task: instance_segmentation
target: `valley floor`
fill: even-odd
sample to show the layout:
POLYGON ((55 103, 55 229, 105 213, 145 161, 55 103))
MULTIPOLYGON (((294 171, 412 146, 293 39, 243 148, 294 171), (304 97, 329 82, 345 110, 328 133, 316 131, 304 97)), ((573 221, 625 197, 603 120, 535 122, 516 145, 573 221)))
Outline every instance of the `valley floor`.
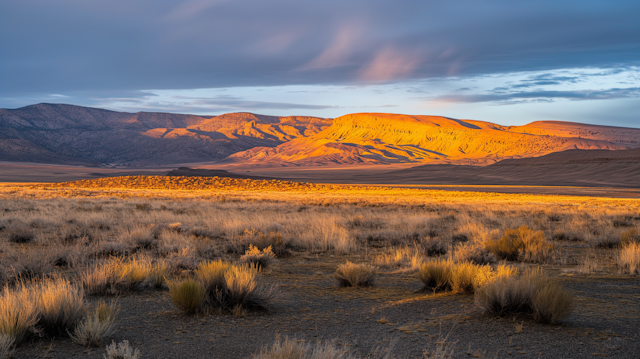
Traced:
MULTIPOLYGON (((577 309, 558 326, 538 324, 524 318, 497 318, 485 316, 474 305, 473 296, 448 294, 416 293, 422 286, 415 273, 395 274, 388 271, 380 274, 374 288, 339 288, 332 277, 335 267, 347 260, 358 262, 368 261, 365 256, 299 255, 281 261, 271 270, 264 274, 264 280, 279 285, 279 293, 268 313, 249 313, 244 316, 220 315, 187 317, 177 311, 170 301, 168 291, 143 291, 118 298, 122 308, 116 334, 109 339, 118 342, 126 339, 143 353, 143 358, 173 359, 180 358, 247 358, 275 340, 277 335, 303 341, 334 341, 339 346, 349 348, 353 354, 366 355, 372 352, 390 349, 395 358, 423 358, 425 352, 433 351, 438 341, 446 338, 454 347, 454 358, 478 357, 495 358, 583 358, 587 357, 636 358, 640 355, 640 296, 637 278, 612 275, 589 278, 561 276, 563 285, 577 296, 577 309), (523 323, 522 331, 517 334, 516 327, 523 323)), ((32 342, 19 348, 15 358, 102 358, 103 349, 86 349, 66 339, 32 342)), ((550 271, 560 272, 562 267, 552 267, 550 271)))
POLYGON ((0 280, 9 288, 26 276, 37 281, 61 277, 88 291, 84 299, 90 307, 103 300, 117 300, 121 310, 115 322, 116 333, 107 337, 100 348, 87 348, 64 337, 32 336, 16 348, 15 358, 103 358, 105 344, 127 340, 147 358, 249 358, 279 337, 312 343, 321 340, 349 350, 352 355, 363 357, 388 350, 396 358, 428 358, 442 345, 454 350, 453 358, 581 358, 590 357, 637 358, 640 354, 640 294, 637 270, 640 257, 628 259, 637 267, 626 267, 619 258, 627 246, 640 247, 640 199, 484 192, 305 184, 275 180, 265 181, 223 178, 141 176, 108 178, 67 183, 0 183, 0 280), (278 288, 266 311, 184 315, 174 306, 167 285, 157 290, 144 282, 133 289, 119 290, 115 297, 89 293, 88 274, 107 263, 141 263, 149 268, 166 264, 166 280, 171 283, 197 277, 199 264, 218 259, 240 264, 251 245, 274 248, 279 258, 258 275, 260 283, 278 288), (464 264, 476 257, 480 252, 492 269, 504 264, 523 273, 536 269, 563 286, 574 299, 576 309, 556 324, 540 324, 523 315, 496 317, 485 313, 476 303, 474 295, 426 290, 417 273, 422 264, 445 260, 464 264), (543 256, 509 261, 498 260, 487 246, 512 230, 525 227, 540 234, 544 247, 553 250, 543 256), (347 261, 374 265, 376 272, 375 286, 365 288, 339 287, 333 275, 337 267, 347 261))

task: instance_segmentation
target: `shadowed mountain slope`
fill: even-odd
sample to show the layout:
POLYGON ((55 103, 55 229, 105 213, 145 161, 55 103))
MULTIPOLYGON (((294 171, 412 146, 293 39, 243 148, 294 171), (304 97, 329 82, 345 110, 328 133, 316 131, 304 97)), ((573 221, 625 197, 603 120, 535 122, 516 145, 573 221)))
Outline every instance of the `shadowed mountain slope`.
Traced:
POLYGON ((235 113, 212 117, 162 113, 128 113, 60 104, 39 104, 16 109, 0 109, 0 161, 40 162, 45 163, 130 165, 135 166, 173 164, 219 160, 237 152, 258 146, 269 147, 303 136, 308 136, 325 128, 331 124, 331 120, 311 117, 284 117, 264 116, 247 113, 235 113))
POLYGON ((408 163, 437 163, 485 165, 509 158, 534 157, 569 149, 626 149, 640 146, 640 129, 623 128, 559 122, 536 122, 529 125, 507 127, 487 122, 453 119, 434 116, 415 116, 373 113, 347 115, 334 119, 333 124, 324 130, 305 137, 299 137, 276 147, 255 148, 232 155, 224 162, 237 162, 258 166, 297 166, 370 163, 375 164, 408 163))
POLYGON ((521 185, 552 186, 621 187, 640 188, 640 148, 636 149, 611 151, 603 150, 570 150, 558 152, 535 158, 513 159, 506 160, 487 166, 426 165, 418 166, 390 172, 370 174, 354 180, 364 183, 405 184, 438 184, 461 185, 521 185))

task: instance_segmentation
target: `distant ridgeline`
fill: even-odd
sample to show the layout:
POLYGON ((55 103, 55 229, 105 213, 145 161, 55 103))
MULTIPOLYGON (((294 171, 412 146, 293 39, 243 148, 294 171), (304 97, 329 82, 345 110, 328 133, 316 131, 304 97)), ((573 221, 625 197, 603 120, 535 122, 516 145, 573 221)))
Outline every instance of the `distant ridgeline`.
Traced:
POLYGON ((299 116, 281 117, 242 113, 235 113, 216 116, 201 116, 161 113, 128 113, 60 104, 39 104, 16 109, 0 109, 0 161, 32 162, 89 165, 148 166, 209 162, 237 163, 255 166, 278 166, 413 163, 417 164, 438 163, 482 165, 494 163, 503 159, 533 157, 570 149, 597 149, 616 150, 640 147, 640 129, 601 126, 564 122, 536 122, 523 126, 502 126, 488 122, 452 119, 443 117, 372 113, 352 114, 333 119, 299 116))
POLYGON ((284 117, 266 116, 247 113, 235 113, 216 116, 200 116, 149 112, 128 113, 60 104, 39 104, 12 110, 0 108, 0 161, 9 161, 97 165, 103 164, 110 165, 148 166, 164 164, 177 164, 220 160, 231 154, 258 146, 276 146, 289 140, 318 132, 331 124, 331 120, 313 117, 296 116, 284 117))

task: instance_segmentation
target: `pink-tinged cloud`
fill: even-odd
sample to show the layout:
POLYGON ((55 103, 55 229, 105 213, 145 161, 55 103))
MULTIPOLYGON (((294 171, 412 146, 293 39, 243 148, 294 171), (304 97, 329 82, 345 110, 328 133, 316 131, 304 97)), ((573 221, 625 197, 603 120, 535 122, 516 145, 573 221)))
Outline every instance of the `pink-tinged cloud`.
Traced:
POLYGON ((335 34, 333 41, 327 46, 321 54, 306 64, 300 67, 299 70, 310 70, 337 67, 338 66, 345 65, 349 60, 359 40, 365 31, 364 26, 360 23, 350 23, 342 26, 339 31, 335 34))
POLYGON ((359 80, 381 82, 408 77, 417 67, 421 61, 419 54, 400 51, 388 47, 378 51, 370 63, 361 68, 358 78, 359 80))

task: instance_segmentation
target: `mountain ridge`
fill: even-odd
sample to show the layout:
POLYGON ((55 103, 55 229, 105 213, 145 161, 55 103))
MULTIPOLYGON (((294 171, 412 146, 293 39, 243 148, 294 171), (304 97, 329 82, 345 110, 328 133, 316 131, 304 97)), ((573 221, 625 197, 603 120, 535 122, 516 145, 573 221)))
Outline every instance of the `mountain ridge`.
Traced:
POLYGON ((626 149, 640 146, 640 129, 622 128, 571 123, 573 129, 567 130, 556 122, 541 127, 542 122, 521 126, 503 126, 485 121, 461 120, 435 116, 419 116, 373 113, 343 115, 335 119, 331 126, 310 136, 302 137, 271 148, 254 148, 231 155, 224 162, 235 162, 260 166, 296 166, 369 163, 387 164, 398 163, 440 163, 486 165, 510 158, 535 157, 572 148, 581 149, 626 149))
POLYGON ((522 126, 504 126, 490 122, 434 116, 379 113, 356 113, 330 119, 308 116, 270 116, 243 112, 209 116, 152 112, 129 113, 63 104, 37 104, 16 109, 0 109, 0 161, 29 162, 136 167, 174 165, 209 162, 242 167, 282 167, 371 164, 417 164, 488 165, 502 160, 542 156, 551 153, 570 149, 619 150, 640 147, 640 129, 554 121, 538 121, 522 126))
POLYGON ((231 154, 258 146, 268 147, 277 145, 302 135, 314 133, 329 125, 331 121, 321 118, 301 116, 278 117, 243 113, 226 114, 218 116, 204 116, 147 112, 129 113, 63 104, 38 104, 15 109, 0 109, 0 161, 11 161, 97 165, 103 164, 131 166, 143 166, 220 160, 231 154))

